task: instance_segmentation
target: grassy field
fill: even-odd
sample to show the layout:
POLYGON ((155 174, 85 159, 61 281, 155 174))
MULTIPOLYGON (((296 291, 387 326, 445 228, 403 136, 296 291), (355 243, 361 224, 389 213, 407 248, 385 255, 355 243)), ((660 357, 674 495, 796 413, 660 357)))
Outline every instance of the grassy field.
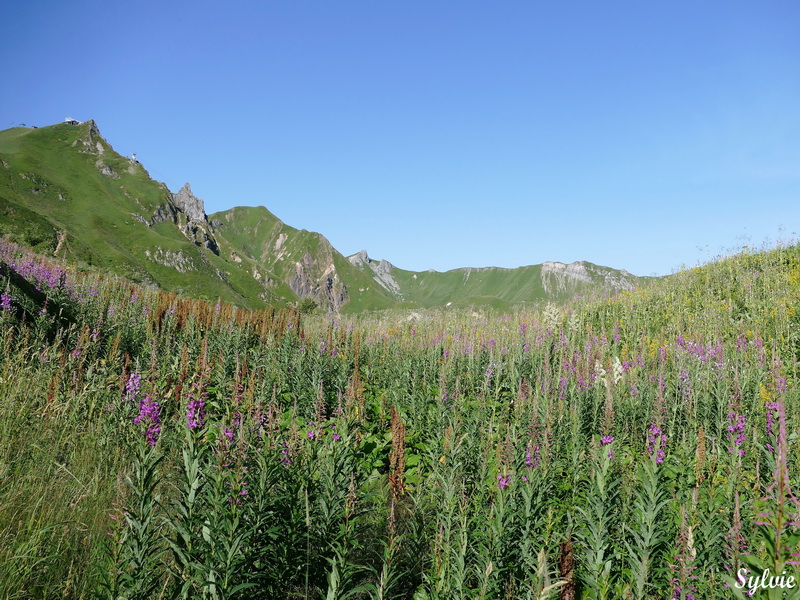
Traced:
MULTIPOLYGON (((289 310, 249 310, 178 296, 66 268, 4 241, 0 250, 0 598, 556 599, 699 599, 745 597, 734 580, 738 573, 800 575, 799 438, 800 247, 742 253, 609 298, 585 298, 560 307, 549 305, 510 312, 449 310, 387 311, 349 317, 303 316, 289 310)), ((797 598, 800 586, 757 591, 756 598, 797 598)))

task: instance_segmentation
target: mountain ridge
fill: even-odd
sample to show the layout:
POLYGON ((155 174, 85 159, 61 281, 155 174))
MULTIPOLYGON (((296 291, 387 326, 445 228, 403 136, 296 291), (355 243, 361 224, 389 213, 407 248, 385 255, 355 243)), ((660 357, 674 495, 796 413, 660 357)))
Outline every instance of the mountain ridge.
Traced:
POLYGON ((290 304, 309 298, 327 310, 353 312, 399 307, 410 308, 469 304, 503 306, 544 301, 559 301, 590 289, 608 293, 633 287, 648 279, 581 260, 568 265, 554 261, 510 269, 502 267, 464 267, 443 272, 433 271, 416 272, 397 268, 389 260, 372 260, 365 250, 345 258, 323 234, 289 226, 264 206, 236 206, 207 216, 204 201, 195 195, 188 182, 173 194, 164 183, 155 181, 136 158, 118 155, 93 120, 34 128, 16 128, 0 131, 0 233, 32 246, 118 273, 135 280, 200 297, 218 298, 251 308, 272 304, 290 304))

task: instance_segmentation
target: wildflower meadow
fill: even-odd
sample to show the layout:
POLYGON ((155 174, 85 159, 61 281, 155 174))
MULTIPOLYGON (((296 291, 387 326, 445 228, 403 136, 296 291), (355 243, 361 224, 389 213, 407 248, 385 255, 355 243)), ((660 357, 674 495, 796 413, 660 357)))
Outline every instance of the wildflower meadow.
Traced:
POLYGON ((187 298, 60 264, 3 241, 0 254, 0 598, 203 599, 655 599, 800 598, 800 542, 800 397, 797 386, 800 351, 800 247, 792 245, 737 254, 613 296, 577 298, 567 305, 527 307, 508 314, 479 309, 377 312, 354 317, 300 313, 290 308, 249 311, 225 304, 187 298))

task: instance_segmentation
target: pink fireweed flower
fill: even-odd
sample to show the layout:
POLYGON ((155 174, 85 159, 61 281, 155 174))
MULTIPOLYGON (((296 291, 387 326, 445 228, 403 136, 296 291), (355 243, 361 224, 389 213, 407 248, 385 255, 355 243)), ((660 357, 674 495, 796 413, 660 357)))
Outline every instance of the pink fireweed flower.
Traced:
POLYGON ((287 442, 283 440, 282 445, 281 454, 282 456, 281 461, 284 465, 288 466, 292 464, 292 461, 289 455, 289 450, 287 442))
POLYGON ((727 435, 728 440, 731 444, 729 448, 729 453, 733 454, 736 450, 741 458, 745 455, 745 451, 742 446, 745 440, 745 415, 736 413, 734 411, 730 411, 727 416, 729 423, 727 427, 728 434, 727 435))
MULTIPOLYGON (((598 447, 601 448, 605 446, 609 446, 614 440, 614 436, 610 435, 607 435, 602 437, 598 444, 598 447)), ((608 458, 613 460, 614 454, 613 448, 608 448, 608 458)))
POLYGON ((498 480, 498 489, 503 489, 509 486, 511 482, 511 476, 504 474, 498 474, 497 478, 498 480))
POLYGON ((655 423, 651 423, 648 433, 648 452, 653 456, 654 454, 656 464, 662 464, 665 456, 665 452, 664 447, 666 444, 667 439, 666 435, 662 433, 661 429, 657 427, 655 423))
POLYGON ((539 464, 541 459, 540 460, 539 452, 540 446, 538 444, 532 452, 530 446, 526 447, 525 461, 525 465, 528 470, 536 468, 539 464))
POLYGON ((125 400, 133 402, 137 399, 141 381, 141 376, 134 373, 131 373, 126 384, 125 391, 125 400))
POLYGON ((202 397, 197 399, 192 398, 188 403, 187 408, 187 426, 192 430, 203 427, 205 416, 205 402, 202 397))
MULTIPOLYGON (((766 412, 766 432, 768 436, 773 436, 773 429, 775 422, 774 414, 776 414, 779 409, 779 405, 778 402, 771 402, 767 401, 765 404, 766 412)), ((767 446, 771 449, 773 448, 768 444, 767 446)))
POLYGON ((134 425, 145 425, 144 433, 147 443, 151 446, 155 446, 161 431, 160 424, 160 407, 158 402, 154 400, 149 396, 145 396, 139 403, 139 414, 134 419, 134 425))

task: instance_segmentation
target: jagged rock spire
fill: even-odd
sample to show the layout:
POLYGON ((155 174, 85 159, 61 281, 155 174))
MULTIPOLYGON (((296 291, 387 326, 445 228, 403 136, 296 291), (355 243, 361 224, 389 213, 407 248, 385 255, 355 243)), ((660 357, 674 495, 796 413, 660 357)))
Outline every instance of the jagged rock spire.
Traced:
POLYGON ((178 193, 173 195, 173 202, 176 207, 187 215, 190 220, 199 221, 206 221, 206 216, 204 208, 204 202, 193 194, 189 183, 186 183, 179 191, 178 193))

